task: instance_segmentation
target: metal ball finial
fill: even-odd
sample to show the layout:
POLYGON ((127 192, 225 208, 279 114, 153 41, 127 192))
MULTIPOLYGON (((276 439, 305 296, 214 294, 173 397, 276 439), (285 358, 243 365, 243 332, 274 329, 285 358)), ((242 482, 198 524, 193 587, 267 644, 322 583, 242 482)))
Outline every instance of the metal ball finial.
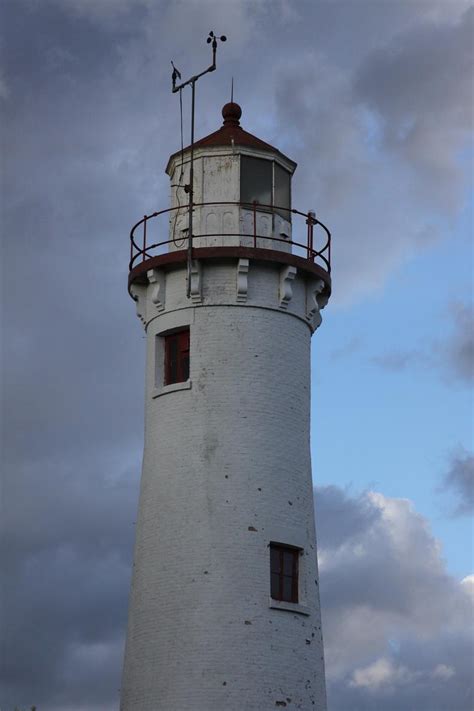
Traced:
POLYGON ((240 122, 239 121, 242 115, 242 110, 239 104, 233 102, 226 103, 222 109, 222 114, 224 121, 224 125, 232 125, 239 126, 240 122))

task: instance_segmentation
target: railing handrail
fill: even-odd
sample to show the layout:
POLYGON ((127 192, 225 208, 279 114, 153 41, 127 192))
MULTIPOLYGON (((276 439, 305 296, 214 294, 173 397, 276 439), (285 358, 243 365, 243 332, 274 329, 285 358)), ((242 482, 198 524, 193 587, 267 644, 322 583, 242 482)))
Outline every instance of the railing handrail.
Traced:
MULTIPOLYGON (((314 264, 315 258, 319 258, 324 262, 329 275, 331 270, 331 233, 324 223, 317 219, 314 213, 310 211, 306 213, 293 208, 255 202, 227 201, 206 202, 194 203, 193 208, 209 206, 221 206, 230 205, 246 209, 253 210, 254 217, 253 233, 232 232, 204 233, 192 235, 192 239, 206 237, 251 237, 254 241, 254 248, 258 249, 257 244, 257 239, 265 239, 286 244, 293 245, 306 251, 307 255, 306 259, 314 264), (256 213, 263 209, 274 214, 281 211, 304 217, 307 225, 307 240, 306 244, 289 239, 284 239, 270 235, 257 235, 256 213), (319 227, 326 233, 326 241, 322 248, 318 250, 313 249, 313 227, 319 227)), ((168 213, 188 210, 187 206, 180 205, 154 212, 145 216, 132 226, 130 233, 130 255, 129 270, 132 270, 137 259, 141 256, 143 261, 150 258, 149 251, 176 242, 175 238, 160 241, 150 245, 146 244, 147 228, 147 222, 152 219, 168 213), (143 224, 143 246, 139 246, 135 240, 135 232, 143 224)))

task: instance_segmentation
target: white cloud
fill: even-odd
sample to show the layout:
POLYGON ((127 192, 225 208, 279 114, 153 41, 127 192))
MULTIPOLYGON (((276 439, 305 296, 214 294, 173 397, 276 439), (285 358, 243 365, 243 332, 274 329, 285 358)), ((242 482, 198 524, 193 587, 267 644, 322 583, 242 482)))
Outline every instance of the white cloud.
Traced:
POLYGON ((419 671, 413 672, 403 665, 397 665, 390 659, 386 657, 382 657, 363 668, 358 668, 353 671, 348 685, 353 688, 362 688, 366 689, 370 692, 377 692, 382 691, 386 693, 395 693, 398 686, 406 686, 410 685, 424 677, 428 680, 430 678, 447 681, 455 675, 455 669, 451 666, 443 664, 439 664, 432 670, 424 673, 419 671))
POLYGON ((469 591, 469 593, 474 595, 474 574, 467 576, 463 578, 461 582, 463 586, 465 586, 467 591, 469 591))
POLYGON ((315 490, 320 550, 321 591, 327 676, 331 709, 344 711, 349 708, 364 711, 396 711, 400 708, 415 708, 419 711, 465 711, 473 693, 470 663, 474 649, 474 635, 472 629, 474 575, 460 582, 446 572, 440 544, 432 535, 428 523, 414 508, 409 500, 386 497, 381 492, 369 492, 354 498, 334 486, 315 490), (338 523, 343 534, 338 533, 338 523))
POLYGON ((386 658, 380 658, 365 668, 357 669, 353 672, 351 680, 349 683, 351 687, 362 687, 375 691, 387 686, 392 691, 394 686, 412 682, 417 675, 410 672, 406 667, 400 666, 396 667, 391 660, 386 658))
POLYGON ((452 678, 456 673, 454 667, 443 664, 438 664, 433 671, 431 675, 435 678, 438 678, 444 680, 448 680, 452 678))

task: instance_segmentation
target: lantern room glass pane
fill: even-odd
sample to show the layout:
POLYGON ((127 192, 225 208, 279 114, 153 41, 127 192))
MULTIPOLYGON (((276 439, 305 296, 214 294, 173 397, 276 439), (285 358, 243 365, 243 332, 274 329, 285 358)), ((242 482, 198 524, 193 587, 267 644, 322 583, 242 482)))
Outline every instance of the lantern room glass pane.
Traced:
POLYGON ((240 201, 246 203, 252 203, 256 200, 260 205, 272 206, 272 161, 258 158, 254 158, 241 155, 240 185, 240 201))
POLYGON ((276 207, 275 211, 285 219, 290 221, 291 198, 290 191, 290 180, 291 180, 289 172, 282 168, 279 164, 275 163, 274 166, 274 179, 275 183, 274 188, 274 204, 276 207))

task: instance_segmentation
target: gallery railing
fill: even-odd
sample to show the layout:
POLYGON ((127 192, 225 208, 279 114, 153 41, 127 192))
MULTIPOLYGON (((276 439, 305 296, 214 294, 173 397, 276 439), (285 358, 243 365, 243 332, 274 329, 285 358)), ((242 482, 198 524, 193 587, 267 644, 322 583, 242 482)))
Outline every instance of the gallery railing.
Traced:
MULTIPOLYGON (((291 245, 291 252, 321 266, 327 273, 331 272, 331 234, 327 227, 315 217, 315 213, 310 211, 306 213, 297 210, 259 203, 227 202, 205 202, 193 204, 195 209, 206 207, 237 207, 251 212, 251 232, 231 232, 223 231, 208 233, 199 231, 199 221, 194 221, 192 241, 202 238, 221 238, 220 246, 225 246, 226 237, 247 237, 247 247, 261 249, 262 243, 275 243, 275 249, 283 249, 277 244, 291 245), (276 218, 288 214, 288 218, 284 217, 287 223, 291 223, 291 236, 274 236, 273 232, 269 234, 259 234, 258 217, 263 214, 272 214, 272 222, 276 218)), ((146 215, 132 227, 130 234, 130 258, 129 267, 130 271, 140 263, 169 251, 170 246, 174 246, 174 251, 179 248, 186 249, 188 244, 187 230, 182 230, 180 236, 176 234, 178 217, 186 217, 188 207, 178 206, 146 215), (156 239, 165 235, 168 239, 156 239)))

